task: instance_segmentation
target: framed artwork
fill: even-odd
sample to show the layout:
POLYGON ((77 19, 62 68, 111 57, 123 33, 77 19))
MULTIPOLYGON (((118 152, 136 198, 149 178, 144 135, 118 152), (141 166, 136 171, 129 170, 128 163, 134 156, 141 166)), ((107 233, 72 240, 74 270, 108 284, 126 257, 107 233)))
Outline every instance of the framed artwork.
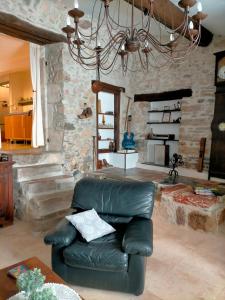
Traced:
POLYGON ((171 121, 171 112, 163 112, 162 121, 164 123, 172 122, 171 121))

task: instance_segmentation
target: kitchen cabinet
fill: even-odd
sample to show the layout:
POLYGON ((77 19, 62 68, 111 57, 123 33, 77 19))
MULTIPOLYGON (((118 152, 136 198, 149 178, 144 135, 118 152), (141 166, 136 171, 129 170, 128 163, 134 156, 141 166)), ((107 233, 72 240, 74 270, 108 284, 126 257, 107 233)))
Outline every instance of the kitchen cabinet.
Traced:
POLYGON ((27 141, 31 141, 32 135, 32 116, 27 114, 10 114, 6 116, 5 116, 4 120, 5 126, 5 138, 6 140, 15 141, 20 140, 27 141))

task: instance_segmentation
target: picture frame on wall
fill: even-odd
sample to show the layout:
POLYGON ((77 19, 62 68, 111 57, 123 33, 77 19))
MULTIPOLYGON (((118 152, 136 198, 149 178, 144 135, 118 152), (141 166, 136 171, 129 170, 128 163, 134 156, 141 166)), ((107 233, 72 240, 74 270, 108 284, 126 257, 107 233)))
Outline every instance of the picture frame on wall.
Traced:
POLYGON ((164 123, 172 122, 171 121, 171 112, 163 112, 162 121, 164 123))

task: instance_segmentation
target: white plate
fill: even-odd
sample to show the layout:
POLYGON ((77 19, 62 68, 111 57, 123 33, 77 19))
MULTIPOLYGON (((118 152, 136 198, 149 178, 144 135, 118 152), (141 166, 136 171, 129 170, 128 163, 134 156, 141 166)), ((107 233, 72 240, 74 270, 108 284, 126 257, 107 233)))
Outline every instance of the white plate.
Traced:
MULTIPOLYGON (((48 283, 44 284, 43 288, 51 288, 58 300, 81 300, 81 299, 77 293, 72 289, 67 286, 62 284, 51 283, 48 283)), ((17 294, 8 299, 9 300, 26 300, 26 299, 23 292, 21 292, 17 294)))

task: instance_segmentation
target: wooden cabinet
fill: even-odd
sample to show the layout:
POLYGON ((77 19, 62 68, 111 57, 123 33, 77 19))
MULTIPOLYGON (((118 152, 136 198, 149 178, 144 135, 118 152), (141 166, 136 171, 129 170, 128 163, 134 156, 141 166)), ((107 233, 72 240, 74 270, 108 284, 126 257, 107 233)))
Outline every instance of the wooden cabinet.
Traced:
POLYGON ((216 177, 225 179, 225 112, 225 92, 223 93, 216 93, 214 116, 212 123, 211 130, 212 128, 212 138, 211 153, 210 164, 209 173, 209 177, 216 177))
POLYGON ((32 116, 24 114, 21 114, 17 115, 11 115, 5 116, 5 139, 8 140, 22 140, 31 141, 32 131, 32 116))
POLYGON ((0 226, 9 225, 13 223, 14 206, 13 201, 13 177, 12 166, 13 164, 12 160, 12 156, 8 155, 8 161, 0 161, 0 226))
POLYGON ((109 154, 113 152, 117 152, 119 148, 119 130, 120 108, 120 93, 116 90, 109 90, 103 88, 97 95, 97 129, 97 169, 107 166, 105 162, 110 162, 112 158, 109 154))

